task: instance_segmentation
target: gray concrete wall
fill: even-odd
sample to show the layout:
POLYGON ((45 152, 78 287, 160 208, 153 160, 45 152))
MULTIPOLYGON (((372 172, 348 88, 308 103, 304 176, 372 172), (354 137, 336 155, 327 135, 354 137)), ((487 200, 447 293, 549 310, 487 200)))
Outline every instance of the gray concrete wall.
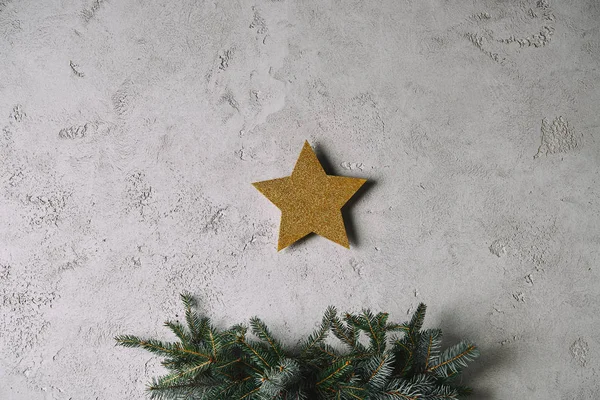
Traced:
POLYGON ((223 327, 259 314, 285 342, 294 343, 314 328, 329 303, 354 312, 364 307, 390 312, 393 319, 404 321, 420 301, 430 306, 426 325, 444 328, 449 343, 466 336, 479 343, 483 355, 466 378, 478 391, 473 399, 595 399, 600 397, 600 203, 600 69, 600 4, 597 0, 563 1, 546 0, 454 2, 438 0, 345 1, 48 0, 0 0, 0 399, 142 399, 145 382, 162 371, 157 360, 145 352, 114 347, 114 335, 128 333, 171 339, 161 322, 182 314, 178 294, 187 289, 199 297, 204 311, 223 327), (348 210, 353 239, 350 251, 317 236, 279 253, 275 251, 280 212, 249 183, 288 175, 306 138, 318 149, 331 173, 366 178, 375 183, 348 210))

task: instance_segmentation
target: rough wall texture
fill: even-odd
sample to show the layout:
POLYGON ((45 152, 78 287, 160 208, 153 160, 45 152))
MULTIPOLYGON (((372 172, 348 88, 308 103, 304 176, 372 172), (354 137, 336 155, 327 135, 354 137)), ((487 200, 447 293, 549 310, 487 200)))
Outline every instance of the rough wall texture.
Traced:
POLYGON ((476 390, 475 399, 597 399, 600 395, 600 117, 600 4, 597 0, 559 1, 546 0, 454 2, 440 0, 332 1, 65 0, 0 0, 0 399, 142 399, 145 382, 161 370, 157 360, 144 352, 114 347, 113 335, 128 333, 170 338, 160 324, 181 311, 177 294, 186 289, 197 295, 207 313, 223 327, 259 314, 285 341, 294 342, 313 328, 328 304, 356 311, 363 307, 387 311, 400 321, 422 300, 430 306, 428 324, 443 327, 450 342, 465 335, 480 344, 483 355, 468 377, 476 390), (330 173, 367 178, 375 183, 348 210, 353 249, 347 250, 317 236, 279 253, 275 251, 279 213, 250 183, 289 174, 306 138, 316 147, 330 173))

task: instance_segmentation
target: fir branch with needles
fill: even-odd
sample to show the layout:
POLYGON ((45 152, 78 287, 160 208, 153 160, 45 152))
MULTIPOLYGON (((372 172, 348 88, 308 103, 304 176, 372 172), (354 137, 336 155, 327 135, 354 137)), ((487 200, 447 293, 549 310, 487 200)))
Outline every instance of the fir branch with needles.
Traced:
POLYGON ((168 370, 166 375, 152 379, 147 388, 150 399, 159 400, 268 400, 459 400, 471 393, 470 389, 457 383, 457 379, 467 364, 479 356, 479 350, 473 343, 464 340, 442 351, 442 332, 438 329, 422 329, 427 306, 420 304, 410 320, 404 323, 388 323, 388 314, 364 310, 358 314, 345 313, 341 318, 334 307, 327 308, 320 324, 315 331, 296 348, 288 348, 278 341, 263 321, 255 317, 250 320, 249 326, 237 325, 227 329, 219 329, 212 325, 210 319, 197 313, 196 300, 185 292, 181 297, 185 310, 185 323, 170 320, 164 324, 177 338, 177 342, 168 342, 129 335, 115 337, 118 345, 131 348, 142 348, 163 358, 162 365, 168 370), (337 346, 330 342, 337 338, 337 346))

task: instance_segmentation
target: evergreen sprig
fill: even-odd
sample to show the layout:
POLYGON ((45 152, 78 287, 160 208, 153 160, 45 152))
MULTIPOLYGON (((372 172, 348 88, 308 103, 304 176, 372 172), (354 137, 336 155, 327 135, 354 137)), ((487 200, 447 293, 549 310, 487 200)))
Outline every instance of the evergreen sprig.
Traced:
POLYGON ((161 400, 292 400, 449 400, 461 398, 471 393, 470 388, 455 384, 463 368, 480 354, 474 343, 463 341, 442 351, 441 346, 442 332, 438 329, 421 330, 427 307, 421 303, 408 323, 388 323, 388 314, 364 310, 359 314, 347 313, 341 318, 334 307, 328 307, 320 325, 297 349, 286 348, 274 337, 264 322, 256 317, 251 319, 249 326, 238 325, 222 330, 213 326, 209 318, 201 316, 195 311, 196 303, 192 296, 184 293, 181 298, 185 308, 185 324, 169 321, 164 324, 177 336, 177 342, 166 342, 129 335, 122 335, 115 338, 120 346, 142 348, 164 358, 162 364, 169 373, 154 379, 147 385, 150 399, 161 400), (340 345, 334 347, 330 342, 332 333, 340 345), (255 339, 248 337, 248 329, 254 335, 255 339))

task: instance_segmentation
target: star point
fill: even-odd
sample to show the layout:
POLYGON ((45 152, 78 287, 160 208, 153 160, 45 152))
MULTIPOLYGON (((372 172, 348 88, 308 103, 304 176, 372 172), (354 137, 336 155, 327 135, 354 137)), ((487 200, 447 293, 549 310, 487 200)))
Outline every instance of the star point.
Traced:
POLYGON ((366 181, 366 179, 327 175, 309 143, 306 140, 290 177, 286 177, 253 183, 254 187, 259 191, 281 210, 281 220, 277 250, 281 250, 311 233, 315 233, 343 246, 350 248, 341 211, 342 208, 366 181))

